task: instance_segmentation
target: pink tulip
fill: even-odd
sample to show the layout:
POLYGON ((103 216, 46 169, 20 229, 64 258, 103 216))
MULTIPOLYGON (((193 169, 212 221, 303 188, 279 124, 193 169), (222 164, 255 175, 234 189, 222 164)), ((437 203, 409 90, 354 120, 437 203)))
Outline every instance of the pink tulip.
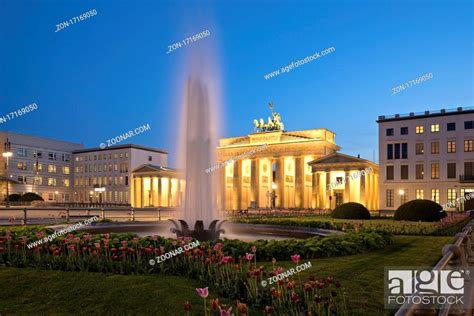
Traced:
POLYGON ((254 244, 251 248, 251 250, 254 254, 255 252, 256 254, 257 248, 254 244))
POLYGON ((245 257, 247 261, 251 261, 254 256, 253 254, 247 253, 246 252, 245 257))
POLYGON ((227 310, 221 308, 221 306, 219 306, 220 314, 220 316, 231 316, 232 307, 228 307, 230 308, 227 310))
POLYGON ((291 258, 292 261, 297 264, 298 262, 299 264, 300 259, 300 255, 298 254, 294 254, 296 255, 292 255, 291 258))
POLYGON ((213 248, 214 251, 218 251, 223 248, 224 244, 220 243, 216 243, 213 248))
POLYGON ((157 235, 153 235, 152 238, 152 240, 156 241, 158 238, 158 236, 157 235))
POLYGON ((209 294, 208 287, 204 288, 196 288, 196 290, 198 294, 201 298, 207 298, 209 294))

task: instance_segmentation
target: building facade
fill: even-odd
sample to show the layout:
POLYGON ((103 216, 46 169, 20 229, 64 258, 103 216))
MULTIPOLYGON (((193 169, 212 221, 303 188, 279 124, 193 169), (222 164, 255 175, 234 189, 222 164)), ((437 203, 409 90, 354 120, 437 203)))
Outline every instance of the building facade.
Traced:
POLYGON ((183 204, 185 188, 185 180, 183 180, 183 175, 177 170, 157 165, 145 164, 133 170, 132 193, 133 191, 132 205, 139 208, 150 207, 179 207, 183 204))
POLYGON ((162 150, 130 144, 111 146, 103 149, 99 148, 83 149, 74 151, 74 201, 79 202, 126 204, 132 204, 132 171, 138 167, 145 164, 155 164, 166 167, 168 153, 162 150))
MULTIPOLYGON (((7 168, 7 159, 0 154, 0 165, 4 179, 9 178, 9 192, 22 194, 28 192, 34 192, 41 196, 45 201, 56 202, 68 202, 72 201, 73 172, 73 151, 83 148, 83 145, 76 143, 55 140, 47 138, 20 134, 9 132, 0 132, 0 142, 5 145, 1 147, 2 155, 5 151, 6 144, 10 144, 10 151, 12 154, 9 159, 7 168)), ((2 201, 6 199, 6 187, 7 181, 2 181, 1 197, 2 201)))
MULTIPOLYGON (((474 191, 474 108, 459 108, 450 110, 428 111, 421 113, 411 113, 404 115, 380 116, 377 122, 379 128, 380 200, 379 209, 393 210, 407 201, 417 199, 428 199, 443 205, 449 202, 455 202, 457 198, 474 191)), ((463 210, 463 204, 458 202, 456 209, 463 210)))

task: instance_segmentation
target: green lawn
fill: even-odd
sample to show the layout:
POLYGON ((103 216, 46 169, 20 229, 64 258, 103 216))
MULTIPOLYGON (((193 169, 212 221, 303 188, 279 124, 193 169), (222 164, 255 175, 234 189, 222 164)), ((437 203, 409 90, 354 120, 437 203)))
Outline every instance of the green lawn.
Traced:
MULTIPOLYGON (((2 288, 0 292, 0 314, 7 314, 105 315, 183 315, 183 302, 189 299, 193 306, 195 315, 202 315, 202 302, 195 292, 196 287, 208 286, 197 281, 175 276, 151 275, 132 276, 128 275, 109 275, 98 273, 63 272, 53 271, 39 271, 32 269, 0 268, 0 277, 2 288)), ((442 246, 452 241, 454 237, 396 236, 394 244, 385 249, 364 254, 334 258, 318 259, 312 260, 312 268, 301 273, 302 277, 311 274, 318 276, 326 276, 331 275, 340 280, 347 293, 348 305, 352 315, 382 315, 390 313, 383 310, 383 278, 385 266, 422 266, 433 265, 440 259, 442 246)), ((293 266, 292 262, 282 262, 283 267, 293 266)), ((215 290, 210 288, 210 297, 214 297, 215 290)), ((254 311, 250 315, 260 314, 254 311)))
POLYGON ((381 225, 389 225, 402 227, 403 225, 410 224, 415 224, 421 227, 433 227, 438 224, 427 222, 410 222, 398 221, 394 220, 390 217, 385 218, 381 217, 365 220, 338 219, 333 218, 329 215, 315 215, 293 216, 277 216, 273 217, 268 215, 264 217, 255 216, 243 217, 236 217, 235 221, 239 222, 241 221, 243 222, 247 220, 253 221, 262 218, 262 222, 263 221, 296 221, 301 223, 314 221, 340 223, 362 223, 365 225, 370 225, 374 226, 381 225))

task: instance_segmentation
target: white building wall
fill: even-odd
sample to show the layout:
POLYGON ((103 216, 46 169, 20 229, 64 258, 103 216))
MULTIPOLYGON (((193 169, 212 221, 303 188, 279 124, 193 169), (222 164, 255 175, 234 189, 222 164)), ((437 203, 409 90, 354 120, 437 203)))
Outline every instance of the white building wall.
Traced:
POLYGON ((379 209, 396 209, 402 203, 401 189, 408 192, 408 201, 416 199, 416 189, 423 189, 424 199, 432 200, 432 189, 439 189, 439 203, 444 206, 448 201, 448 189, 455 189, 456 197, 460 197, 462 193, 474 191, 474 181, 468 182, 461 182, 459 177, 465 174, 464 162, 474 162, 474 152, 464 152, 464 140, 474 140, 474 129, 465 129, 464 122, 469 121, 474 121, 474 110, 462 110, 458 108, 452 112, 441 113, 441 111, 427 113, 421 117, 399 117, 394 120, 379 117, 379 158, 380 170, 379 193, 379 209), (408 155, 406 159, 387 159, 387 144, 407 143, 408 149, 408 155), (455 179, 448 179, 447 163, 456 163, 456 175, 455 179), (439 179, 431 179, 431 163, 439 163, 439 179), (424 179, 416 179, 416 164, 424 164, 424 179), (388 188, 394 191, 394 206, 387 206, 387 192, 388 188), (408 165, 408 180, 401 180, 401 165, 408 165), (387 169, 390 165, 394 166, 394 180, 387 180, 387 169), (439 154, 431 154, 431 142, 439 142, 439 154), (416 143, 424 143, 424 154, 416 155, 416 143), (455 141, 456 153, 448 153, 448 141, 455 141), (456 131, 447 131, 447 123, 455 123, 456 131), (439 124, 439 132, 431 132, 432 124, 439 124), (387 136, 385 131, 390 128, 394 128, 394 136, 387 136), (423 126, 424 130, 422 134, 416 134, 416 126, 423 126), (401 135, 401 127, 408 127, 408 135, 401 135))

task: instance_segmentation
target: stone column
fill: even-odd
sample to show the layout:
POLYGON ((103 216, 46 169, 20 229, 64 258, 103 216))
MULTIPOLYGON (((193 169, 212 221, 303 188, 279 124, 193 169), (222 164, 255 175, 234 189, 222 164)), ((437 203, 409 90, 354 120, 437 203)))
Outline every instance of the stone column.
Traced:
POLYGON ((345 171, 344 186, 343 202, 346 203, 350 201, 350 182, 351 180, 350 175, 350 171, 345 171))
POLYGON ((158 177, 158 187, 157 189, 158 193, 157 191, 158 197, 158 204, 157 206, 159 207, 163 205, 162 200, 162 178, 160 177, 158 177))
POLYGON ((304 165, 304 161, 303 157, 296 157, 295 160, 295 172, 294 170, 295 178, 295 207, 300 208, 304 207, 305 176, 304 174, 305 170, 304 165))
POLYGON ((366 187, 367 206, 366 204, 367 209, 371 210, 372 208, 373 189, 373 186, 371 174, 368 174, 367 177, 367 189, 366 187))
POLYGON ((365 184, 366 178, 367 176, 364 174, 360 176, 360 190, 359 203, 360 203, 367 207, 366 198, 365 200, 366 190, 366 182, 365 184))
POLYGON ((314 208, 318 207, 318 202, 319 204, 318 197, 318 177, 316 172, 313 172, 311 176, 312 176, 311 198, 311 205, 308 207, 314 208))
POLYGON ((155 206, 155 194, 154 181, 155 177, 150 177, 150 187, 151 195, 149 203, 151 206, 155 206))
POLYGON ((260 176, 259 172, 260 166, 260 162, 258 158, 255 158, 251 159, 251 201, 255 201, 257 207, 259 207, 259 201, 260 181, 259 183, 260 176))
POLYGON ((278 157, 280 158, 276 158, 276 172, 275 181, 277 186, 276 193, 277 196, 276 201, 276 207, 280 208, 284 208, 285 206, 284 200, 285 180, 285 174, 284 157, 278 157))
POLYGON ((168 178, 168 198, 167 196, 168 202, 168 206, 171 207, 172 205, 172 178, 170 178, 172 177, 168 178))
POLYGON ((328 208, 331 209, 335 204, 336 206, 336 199, 333 193, 335 191, 333 190, 327 190, 327 185, 331 183, 331 171, 326 171, 326 181, 324 189, 325 203, 324 203, 326 207, 324 208, 328 208), (330 197, 332 193, 332 200, 329 199, 329 195, 330 197))
POLYGON ((242 185, 242 160, 239 160, 234 162, 234 167, 233 172, 234 170, 233 183, 233 209, 241 210, 242 206, 242 202, 241 204, 242 198, 241 199, 242 185))
POLYGON ((328 208, 328 204, 329 202, 327 198, 327 193, 328 195, 327 188, 327 173, 323 171, 324 172, 319 172, 319 185, 318 183, 319 189, 319 208, 323 209, 328 208))
POLYGON ((139 191, 141 191, 140 206, 138 206, 142 208, 144 207, 144 203, 145 199, 144 198, 145 194, 144 185, 144 178, 142 177, 140 177, 140 186, 141 190, 139 191))

